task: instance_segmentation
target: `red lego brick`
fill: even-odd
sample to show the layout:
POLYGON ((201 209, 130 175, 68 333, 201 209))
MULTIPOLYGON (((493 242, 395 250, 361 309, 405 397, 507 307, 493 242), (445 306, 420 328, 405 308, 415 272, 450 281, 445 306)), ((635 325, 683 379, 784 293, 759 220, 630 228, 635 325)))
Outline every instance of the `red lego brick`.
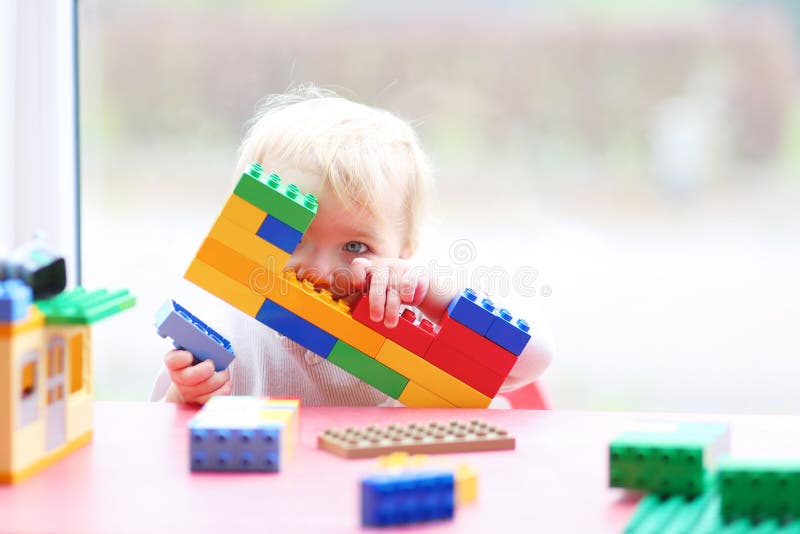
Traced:
POLYGON ((395 328, 387 328, 383 323, 370 320, 368 296, 364 294, 351 310, 353 318, 417 355, 424 356, 435 337, 434 326, 430 321, 423 319, 415 325, 416 315, 411 309, 405 309, 400 316, 399 322, 395 328))
POLYGON ((439 339, 435 339, 423 358, 434 365, 480 392, 489 397, 495 397, 507 374, 501 375, 477 362, 473 359, 439 339))
POLYGON ((460 351, 482 365, 503 376, 507 376, 517 360, 517 356, 449 316, 445 314, 440 324, 437 339, 460 351))

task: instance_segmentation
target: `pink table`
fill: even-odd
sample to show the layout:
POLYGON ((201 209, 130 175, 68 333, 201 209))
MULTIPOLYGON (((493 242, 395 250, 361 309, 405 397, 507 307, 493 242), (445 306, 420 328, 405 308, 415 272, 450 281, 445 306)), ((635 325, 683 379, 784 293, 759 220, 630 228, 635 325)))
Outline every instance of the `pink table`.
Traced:
POLYGON ((449 460, 469 462, 479 473, 479 502, 457 509, 454 521, 417 526, 418 530, 472 532, 618 532, 631 514, 635 500, 607 487, 607 445, 610 439, 631 424, 642 419, 733 421, 734 453, 795 455, 800 448, 800 417, 756 416, 715 417, 508 410, 427 410, 404 408, 301 408, 301 446, 286 470, 279 474, 191 474, 188 468, 188 442, 186 424, 195 411, 169 404, 121 403, 97 402, 95 418, 95 435, 93 443, 17 486, 0 486, 0 532, 28 533, 77 532, 83 533, 174 532, 264 533, 273 532, 351 532, 359 529, 357 479, 375 468, 375 459, 345 460, 316 449, 316 437, 324 428, 378 423, 481 418, 506 428, 517 437, 517 450, 449 455, 449 460))

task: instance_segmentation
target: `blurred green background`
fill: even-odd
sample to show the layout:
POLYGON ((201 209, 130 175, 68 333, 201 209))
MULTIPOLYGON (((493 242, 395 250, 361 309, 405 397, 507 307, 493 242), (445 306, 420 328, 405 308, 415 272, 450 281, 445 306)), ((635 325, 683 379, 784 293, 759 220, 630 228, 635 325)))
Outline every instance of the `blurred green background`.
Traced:
POLYGON ((793 412, 800 403, 800 362, 795 335, 800 314, 800 55, 800 3, 791 1, 441 2, 402 2, 123 1, 80 0, 79 21, 84 284, 130 287, 140 298, 134 313, 96 329, 96 391, 99 399, 146 399, 167 344, 154 333, 152 313, 172 292, 229 191, 238 145, 260 98, 306 81, 337 90, 344 96, 393 111, 414 123, 435 166, 439 197, 436 222, 427 233, 423 254, 452 265, 452 244, 469 240, 470 258, 456 266, 477 286, 493 283, 473 276, 488 265, 534 274, 524 292, 490 287, 520 315, 541 313, 553 326, 559 354, 541 382, 555 408, 688 411, 793 412))

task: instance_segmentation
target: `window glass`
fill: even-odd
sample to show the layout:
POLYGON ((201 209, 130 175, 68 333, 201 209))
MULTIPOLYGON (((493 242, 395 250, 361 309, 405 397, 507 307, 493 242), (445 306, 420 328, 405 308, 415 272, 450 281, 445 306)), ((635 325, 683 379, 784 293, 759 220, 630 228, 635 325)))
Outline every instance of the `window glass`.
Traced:
POLYGON ((558 352, 543 380, 546 395, 558 408, 787 412, 797 407, 795 325, 800 312, 800 246, 800 104, 798 45, 800 4, 791 1, 599 2, 401 2, 112 2, 80 1, 80 37, 84 282, 91 286, 128 286, 140 299, 125 321, 112 319, 96 328, 97 398, 145 399, 168 344, 149 329, 153 314, 185 271, 231 188, 238 144, 260 98, 309 80, 360 101, 389 109, 414 122, 436 169, 439 197, 435 230, 424 238, 422 253, 452 267, 454 280, 491 289, 514 312, 540 307, 553 325, 558 352))

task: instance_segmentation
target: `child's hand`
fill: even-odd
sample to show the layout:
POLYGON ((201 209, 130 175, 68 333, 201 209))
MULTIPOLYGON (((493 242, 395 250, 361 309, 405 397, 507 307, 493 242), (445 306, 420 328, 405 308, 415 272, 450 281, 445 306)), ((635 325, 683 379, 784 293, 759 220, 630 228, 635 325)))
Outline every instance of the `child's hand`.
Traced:
POLYGON ((399 314, 401 303, 417 307, 426 298, 430 285, 429 277, 419 269, 415 269, 413 265, 406 260, 398 259, 384 259, 380 258, 369 260, 365 258, 355 258, 350 265, 351 276, 356 288, 362 290, 369 290, 370 318, 374 321, 384 321, 385 326, 391 328, 395 327, 399 320, 399 314))
POLYGON ((190 352, 183 350, 171 350, 164 356, 164 362, 170 376, 172 383, 164 400, 170 402, 179 402, 203 404, 211 397, 217 395, 230 395, 232 391, 232 385, 227 368, 219 372, 214 372, 214 364, 210 359, 193 366, 192 365, 194 358, 190 352))

